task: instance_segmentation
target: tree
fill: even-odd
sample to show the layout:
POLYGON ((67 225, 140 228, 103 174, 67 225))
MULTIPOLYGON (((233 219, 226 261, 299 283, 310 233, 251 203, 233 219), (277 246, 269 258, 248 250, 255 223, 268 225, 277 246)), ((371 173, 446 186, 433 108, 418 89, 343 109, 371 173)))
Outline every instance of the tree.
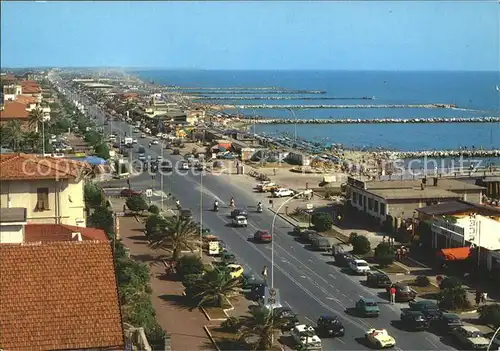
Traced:
POLYGON ((333 221, 330 215, 326 213, 322 212, 318 212, 313 214, 311 218, 311 222, 314 226, 317 231, 320 232, 324 232, 331 229, 333 224, 333 221))
POLYGON ((160 212, 160 210, 158 206, 154 205, 150 205, 148 208, 148 212, 150 212, 152 214, 159 214, 160 212))
POLYGON ((96 208, 104 205, 106 200, 103 194, 102 188, 95 183, 93 182, 86 182, 84 186, 84 201, 88 208, 96 208))
POLYGON ((112 232, 114 228, 114 221, 113 214, 110 209, 104 206, 100 206, 95 208, 92 214, 87 218, 87 222, 90 227, 101 229, 108 233, 112 232))
POLYGON ((22 140, 23 133, 21 125, 19 121, 17 120, 11 120, 6 124, 6 128, 7 144, 8 145, 14 150, 12 151, 19 151, 22 140))
POLYGON ((153 214, 149 216, 148 216, 145 223, 145 234, 147 238, 157 235, 166 229, 167 223, 166 219, 162 216, 157 214, 153 214))
POLYGON ((176 266, 177 273, 181 279, 188 275, 201 275, 204 271, 204 266, 202 262, 200 257, 196 255, 185 255, 180 258, 176 266))
POLYGON ((377 245, 377 246, 374 251, 375 257, 375 259, 380 266, 382 267, 386 267, 391 264, 394 260, 394 256, 395 254, 393 246, 387 242, 382 242, 377 245))
POLYGON ((284 324, 284 320, 279 318, 276 314, 271 313, 269 309, 261 307, 250 310, 249 314, 239 317, 239 329, 240 338, 245 341, 250 340, 254 340, 254 349, 259 350, 270 350, 273 345, 273 336, 283 328, 284 324))
POLYGON ((369 241, 366 236, 361 235, 357 235, 352 238, 352 242, 351 243, 353 247, 353 253, 356 254, 364 254, 368 253, 371 249, 371 246, 369 241))
POLYGON ((126 204, 127 208, 134 212, 142 212, 148 209, 148 205, 146 199, 141 195, 135 195, 128 198, 127 197, 126 204))
MULTIPOLYGON (((84 138, 86 142, 95 147, 95 146, 99 145, 102 141, 102 136, 98 133, 95 131, 89 131, 84 134, 84 138)), ((79 129, 83 131, 84 132, 86 131, 84 130, 88 127, 87 122, 84 122, 84 125, 82 130, 79 125, 79 129)))
POLYGON ((192 252, 199 248, 201 244, 199 240, 199 228, 197 224, 188 219, 183 219, 177 216, 166 219, 166 225, 165 229, 148 237, 150 241, 149 246, 154 249, 158 250, 159 249, 172 253, 172 259, 176 262, 179 258, 182 250, 189 250, 192 252))
POLYGON ((107 143, 103 142, 95 147, 95 155, 106 160, 109 159, 110 155, 109 153, 110 151, 108 146, 107 143))
POLYGON ((467 297, 467 292, 461 284, 456 286, 449 287, 440 291, 438 300, 440 308, 447 309, 456 310, 460 310, 470 308, 471 304, 467 297))
POLYGON ((198 307, 205 306, 226 307, 228 300, 238 294, 241 284, 241 279, 233 278, 225 271, 213 270, 205 274, 197 284, 197 293, 194 294, 194 298, 198 299, 198 307))
POLYGON ((479 307, 479 312, 480 316, 479 319, 482 324, 488 325, 492 325, 496 328, 500 328, 500 304, 493 304, 489 305, 479 307))
POLYGON ((44 113, 42 109, 41 108, 37 108, 30 111, 28 118, 28 125, 31 129, 35 129, 37 131, 39 130, 39 126, 45 122, 44 117, 44 113))

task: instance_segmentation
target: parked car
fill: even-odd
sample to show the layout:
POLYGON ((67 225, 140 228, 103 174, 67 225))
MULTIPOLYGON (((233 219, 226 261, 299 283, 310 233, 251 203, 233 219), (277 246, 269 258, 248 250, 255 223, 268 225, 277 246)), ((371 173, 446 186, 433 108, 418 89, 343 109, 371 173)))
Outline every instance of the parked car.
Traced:
MULTIPOLYGON (((417 294, 415 290, 411 289, 408 285, 401 283, 397 282, 399 283, 393 284, 396 289, 396 293, 395 300, 398 302, 408 302, 413 300, 416 298, 417 294)), ((389 294, 390 287, 387 287, 387 291, 389 294)))
POLYGON ((173 169, 172 163, 171 162, 167 160, 163 160, 160 165, 162 171, 169 172, 171 172, 173 169))
POLYGON ((261 277, 256 275, 251 272, 247 272, 243 274, 242 279, 242 288, 245 289, 252 290, 255 286, 266 285, 267 285, 266 281, 262 278, 261 277))
POLYGON ((467 349, 471 349, 476 350, 481 349, 485 349, 489 346, 490 340, 486 338, 482 334, 479 329, 473 326, 461 326, 454 329, 451 334, 456 340, 459 344, 467 349))
POLYGON ((315 238, 319 237, 319 233, 317 231, 310 229, 305 229, 307 230, 303 230, 300 234, 300 239, 304 241, 312 242, 315 238))
POLYGON ((297 325, 291 330, 291 335, 294 341, 298 345, 300 345, 308 350, 322 350, 322 345, 321 340, 316 334, 314 328, 308 325, 303 324, 301 325, 297 325))
POLYGON ((366 276, 366 284, 368 287, 377 288, 386 288, 391 287, 392 283, 389 277, 385 274, 381 272, 368 272, 366 276))
POLYGON ((238 215, 232 219, 232 225, 235 227, 246 227, 248 226, 248 222, 246 217, 244 216, 238 215))
POLYGON ((370 270, 369 263, 368 265, 367 261, 359 259, 356 259, 349 262, 349 267, 354 273, 359 274, 366 274, 371 271, 370 270))
POLYGON ((378 317, 380 313, 380 310, 378 304, 375 300, 371 299, 367 299, 362 297, 356 303, 355 308, 358 315, 365 317, 378 317))
POLYGON ((221 262, 222 262, 226 265, 230 264, 238 262, 237 261, 237 259, 235 255, 227 251, 223 251, 221 255, 221 262))
POLYGON ((311 248, 317 251, 327 251, 331 250, 331 247, 332 245, 329 239, 325 237, 318 236, 312 239, 311 248))
POLYGON ((325 315, 318 318, 316 331, 322 337, 335 337, 339 336, 341 337, 345 335, 345 329, 342 323, 338 317, 329 315, 325 315))
POLYGON ((400 317, 402 323, 406 326, 412 329, 417 330, 423 330, 429 328, 429 321, 425 317, 423 313, 419 311, 413 311, 409 309, 402 309, 400 317))
POLYGON ((278 307, 273 310, 273 314, 284 323, 283 328, 283 330, 290 330, 295 327, 295 326, 300 324, 297 314, 294 313, 290 308, 286 307, 278 307))
POLYGON ((293 196, 294 194, 294 192, 292 190, 284 188, 280 188, 273 191, 273 197, 286 197, 293 196))
POLYGON ((270 233, 266 230, 259 230, 254 233, 254 241, 267 243, 272 241, 272 237, 270 233))
POLYGON ((187 162, 183 162, 179 164, 179 169, 182 170, 189 170, 189 164, 187 162))
POLYGON ((141 191, 137 191, 132 189, 122 189, 120 193, 120 196, 123 197, 129 197, 142 195, 142 193, 141 191))
MULTIPOLYGON (((439 317, 434 319, 430 321, 432 328, 436 331, 440 333, 451 333, 454 329, 458 327, 463 326, 463 324, 458 315, 452 313, 448 313, 442 312, 444 313, 440 313, 439 317)), ((500 343, 499 346, 500 348, 500 343)))
POLYGON ((240 209, 234 209, 230 214, 231 218, 236 218, 238 216, 243 216, 247 218, 248 216, 248 212, 246 210, 240 209))
POLYGON ((350 263, 355 260, 354 256, 351 254, 347 252, 342 252, 344 253, 338 253, 334 256, 336 264, 341 267, 349 267, 350 263))
POLYGON ((438 311, 439 309, 438 305, 434 301, 426 300, 421 300, 419 301, 411 301, 409 302, 409 306, 411 310, 424 312, 426 311, 433 310, 438 311))
POLYGON ((226 267, 226 268, 229 273, 230 277, 234 279, 239 278, 243 275, 244 270, 242 266, 238 264, 228 264, 226 267))
POLYGON ((160 142, 156 139, 155 138, 152 142, 153 145, 158 145, 159 143, 160 142))
POLYGON ((262 182, 264 183, 257 184, 256 189, 260 192, 271 192, 276 190, 280 187, 275 183, 271 182, 262 182))
POLYGON ((179 212, 179 216, 183 219, 191 219, 192 217, 192 211, 188 209, 181 209, 179 212))
POLYGON ((141 138, 146 138, 146 134, 145 133, 141 133, 140 138, 143 139, 141 138))

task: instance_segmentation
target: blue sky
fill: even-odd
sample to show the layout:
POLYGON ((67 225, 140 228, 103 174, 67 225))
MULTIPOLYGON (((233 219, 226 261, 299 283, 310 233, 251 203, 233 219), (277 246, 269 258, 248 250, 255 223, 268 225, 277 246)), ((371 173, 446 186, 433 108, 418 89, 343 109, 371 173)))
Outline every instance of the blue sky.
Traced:
POLYGON ((500 2, 465 1, 449 2, 442 1, 292 2, 142 2, 102 2, 3 2, 1 4, 1 67, 52 66, 95 66, 204 69, 306 69, 355 70, 485 70, 498 71, 500 67, 499 30, 500 2))

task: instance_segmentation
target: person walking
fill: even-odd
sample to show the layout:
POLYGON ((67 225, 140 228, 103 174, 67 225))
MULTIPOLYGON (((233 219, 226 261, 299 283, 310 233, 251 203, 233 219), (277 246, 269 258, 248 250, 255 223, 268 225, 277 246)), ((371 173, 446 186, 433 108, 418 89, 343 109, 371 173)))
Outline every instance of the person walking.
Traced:
POLYGON ((393 305, 395 304, 396 296, 396 289, 394 285, 392 285, 389 292, 390 292, 390 304, 393 305))
POLYGON ((484 291, 481 295, 481 303, 485 305, 487 302, 487 293, 485 292, 484 291))
POLYGON ((266 266, 264 266, 262 271, 262 275, 265 281, 266 280, 267 282, 268 272, 268 267, 266 266))
POLYGON ((480 291, 476 291, 475 296, 475 302, 478 307, 479 305, 480 304, 482 295, 480 291))

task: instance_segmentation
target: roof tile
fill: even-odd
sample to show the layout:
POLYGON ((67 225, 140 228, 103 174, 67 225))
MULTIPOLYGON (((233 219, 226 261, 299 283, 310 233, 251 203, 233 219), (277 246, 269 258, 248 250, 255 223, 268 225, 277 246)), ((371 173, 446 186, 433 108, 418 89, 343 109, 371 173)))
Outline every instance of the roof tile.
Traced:
POLYGON ((9 351, 24 350, 54 350, 123 347, 124 341, 121 315, 115 276, 115 272, 110 242, 84 241, 82 242, 62 242, 43 244, 0 244, 0 275, 2 279, 0 286, 0 319, 2 323, 2 333, 0 333, 0 347, 9 351))
POLYGON ((29 115, 29 111, 26 111, 28 107, 26 103, 16 101, 12 101, 8 100, 10 101, 5 101, 4 105, 4 109, 0 111, 0 120, 15 119, 28 119, 29 115))
POLYGON ((103 230, 94 228, 80 227, 61 224, 29 224, 25 226, 25 242, 47 242, 68 241, 72 241, 72 233, 80 232, 83 240, 89 240, 108 241, 107 237, 103 230))

